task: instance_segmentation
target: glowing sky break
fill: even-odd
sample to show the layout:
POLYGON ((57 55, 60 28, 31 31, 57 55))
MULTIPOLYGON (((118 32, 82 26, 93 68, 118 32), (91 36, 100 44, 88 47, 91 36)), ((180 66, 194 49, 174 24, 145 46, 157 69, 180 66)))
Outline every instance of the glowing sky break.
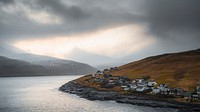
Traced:
POLYGON ((66 58, 69 56, 73 49, 77 48, 78 49, 92 53, 106 56, 119 58, 134 52, 150 45, 154 43, 154 39, 146 36, 144 32, 145 30, 144 26, 138 25, 133 24, 131 25, 126 25, 112 28, 108 28, 99 30, 92 32, 83 33, 71 35, 42 38, 22 40, 16 41, 14 44, 14 46, 23 50, 27 52, 42 55, 46 55, 61 58, 66 58))

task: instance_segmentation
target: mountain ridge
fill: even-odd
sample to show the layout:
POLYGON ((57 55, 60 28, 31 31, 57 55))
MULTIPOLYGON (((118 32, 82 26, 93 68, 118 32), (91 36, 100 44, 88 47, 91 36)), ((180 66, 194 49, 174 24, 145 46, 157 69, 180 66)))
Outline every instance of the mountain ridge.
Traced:
MULTIPOLYGON (((68 75, 81 75, 95 72, 96 70, 97 69, 89 65, 82 63, 75 62, 73 61, 63 60, 58 60, 59 62, 58 62, 59 66, 50 66, 39 64, 35 64, 28 62, 22 60, 12 59, 2 56, 0 56, 0 76, 5 76, 3 77, 10 76, 45 76, 68 75), (64 62, 62 63, 60 63, 62 61, 64 62)), ((50 61, 54 62, 56 61, 52 60, 50 61)))

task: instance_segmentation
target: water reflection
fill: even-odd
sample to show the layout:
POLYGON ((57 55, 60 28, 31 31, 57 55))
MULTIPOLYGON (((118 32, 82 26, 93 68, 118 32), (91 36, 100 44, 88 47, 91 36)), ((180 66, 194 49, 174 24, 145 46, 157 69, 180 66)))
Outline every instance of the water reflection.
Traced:
POLYGON ((81 76, 58 76, 56 77, 53 76, 49 77, 27 77, 5 78, 0 78, 0 112, 8 112, 12 111, 17 112, 68 112, 148 112, 172 112, 176 110, 168 109, 155 108, 136 106, 132 105, 115 103, 116 102, 110 101, 103 101, 105 102, 99 101, 89 101, 85 99, 80 98, 75 95, 72 95, 58 91, 58 89, 62 84, 81 76))

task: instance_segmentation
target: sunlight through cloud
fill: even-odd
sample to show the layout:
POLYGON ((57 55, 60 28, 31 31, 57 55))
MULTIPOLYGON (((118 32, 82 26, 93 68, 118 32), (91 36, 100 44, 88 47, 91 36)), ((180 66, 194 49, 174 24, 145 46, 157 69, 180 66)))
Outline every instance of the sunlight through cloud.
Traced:
POLYGON ((77 48, 87 52, 103 55, 105 56, 119 58, 134 52, 142 49, 154 43, 154 39, 146 36, 145 33, 145 27, 144 27, 140 25, 132 24, 134 25, 127 25, 111 28, 98 30, 93 32, 83 33, 74 35, 66 36, 53 37, 49 38, 37 39, 33 39, 18 41, 14 43, 14 46, 28 52, 36 54, 52 56, 62 58, 66 58, 74 48, 77 48))

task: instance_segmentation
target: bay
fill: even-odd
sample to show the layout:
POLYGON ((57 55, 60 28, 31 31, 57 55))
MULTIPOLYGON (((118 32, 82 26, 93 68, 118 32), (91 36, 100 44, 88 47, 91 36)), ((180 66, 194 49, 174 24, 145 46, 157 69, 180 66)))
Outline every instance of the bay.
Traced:
POLYGON ((69 81, 77 78, 82 76, 46 76, 42 77, 14 77, 0 78, 0 112, 174 112, 178 111, 174 109, 158 108, 154 108, 148 107, 117 103, 113 101, 90 101, 79 97, 75 95, 73 95, 59 91, 58 90, 59 87, 69 81))

